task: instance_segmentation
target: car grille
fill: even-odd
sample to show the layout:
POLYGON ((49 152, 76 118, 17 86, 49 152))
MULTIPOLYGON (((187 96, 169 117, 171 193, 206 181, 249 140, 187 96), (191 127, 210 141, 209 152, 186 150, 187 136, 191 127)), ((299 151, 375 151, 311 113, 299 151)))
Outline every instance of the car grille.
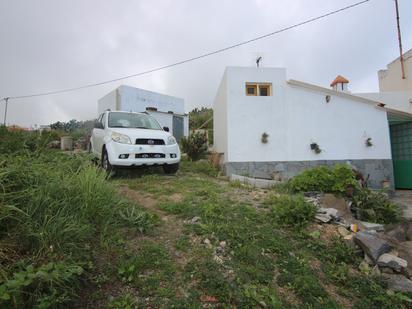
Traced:
POLYGON ((140 153, 135 155, 135 158, 140 158, 144 159, 151 158, 165 158, 165 154, 161 153, 140 153))
POLYGON ((139 145, 165 145, 165 143, 163 139, 143 139, 139 138, 141 139, 136 139, 136 144, 139 145))

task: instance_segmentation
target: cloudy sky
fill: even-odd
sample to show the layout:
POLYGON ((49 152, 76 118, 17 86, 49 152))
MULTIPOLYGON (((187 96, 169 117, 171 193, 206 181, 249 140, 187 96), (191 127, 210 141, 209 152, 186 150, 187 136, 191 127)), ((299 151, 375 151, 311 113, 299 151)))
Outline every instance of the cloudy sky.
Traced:
MULTIPOLYGON (((80 86, 136 73, 175 62, 246 40, 354 3, 359 0, 196 0, 35 0, 0 0, 0 97, 17 96, 80 86)), ((26 126, 69 120, 74 118, 82 120, 96 118, 97 100, 121 84, 125 84, 184 98, 187 111, 199 106, 211 106, 225 66, 252 66, 257 55, 263 55, 263 66, 286 67, 289 78, 327 86, 338 73, 350 79, 350 90, 354 92, 378 91, 377 72, 398 56, 398 49, 394 0, 372 0, 365 4, 333 16, 227 52, 163 71, 101 86, 63 94, 26 99, 10 100, 7 122, 26 126)), ((412 0, 399 0, 404 51, 412 48, 412 0)), ((0 119, 3 123, 4 102, 0 102, 0 119)))

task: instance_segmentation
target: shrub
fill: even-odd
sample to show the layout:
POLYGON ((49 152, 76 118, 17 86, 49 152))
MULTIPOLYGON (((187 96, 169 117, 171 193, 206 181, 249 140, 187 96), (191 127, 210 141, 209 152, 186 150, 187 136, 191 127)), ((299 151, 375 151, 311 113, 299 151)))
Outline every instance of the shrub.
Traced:
POLYGON ((75 286, 72 285, 78 282, 78 278, 83 272, 83 268, 78 265, 72 265, 61 262, 55 263, 51 262, 36 268, 32 265, 27 266, 24 270, 14 273, 13 277, 0 284, 0 305, 9 307, 13 306, 15 308, 31 306, 38 308, 42 308, 55 307, 64 304, 68 300, 75 295, 75 286))
POLYGON ((206 134, 205 134, 201 132, 196 132, 192 134, 188 137, 189 138, 183 137, 181 140, 181 144, 183 152, 185 152, 192 161, 195 161, 200 159, 206 152, 208 148, 207 143, 207 139, 206 134))
POLYGON ((357 184, 354 173, 350 167, 345 165, 336 165, 332 168, 322 166, 307 170, 296 176, 289 181, 288 186, 289 189, 294 192, 300 192, 317 191, 344 194, 348 186, 357 186, 357 184))
POLYGON ((276 221, 282 225, 285 225, 301 227, 305 226, 308 223, 313 220, 316 213, 316 208, 313 204, 309 203, 304 200, 303 196, 298 195, 296 196, 282 195, 276 198, 272 198, 273 205, 271 210, 274 217, 276 221))
POLYGON ((374 192, 366 188, 356 190, 353 199, 353 204, 352 208, 354 211, 357 218, 364 221, 380 223, 386 224, 398 221, 400 217, 400 211, 397 205, 393 204, 389 199, 385 193, 381 191, 374 192))

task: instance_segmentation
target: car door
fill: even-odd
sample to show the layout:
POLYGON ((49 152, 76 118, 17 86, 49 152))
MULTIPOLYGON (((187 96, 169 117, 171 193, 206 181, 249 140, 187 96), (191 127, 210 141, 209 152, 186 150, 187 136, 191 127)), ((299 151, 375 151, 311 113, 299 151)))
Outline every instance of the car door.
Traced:
POLYGON ((92 143, 93 151, 95 155, 100 156, 101 154, 103 144, 104 134, 104 115, 106 114, 101 114, 96 122, 93 130, 92 139, 92 143))

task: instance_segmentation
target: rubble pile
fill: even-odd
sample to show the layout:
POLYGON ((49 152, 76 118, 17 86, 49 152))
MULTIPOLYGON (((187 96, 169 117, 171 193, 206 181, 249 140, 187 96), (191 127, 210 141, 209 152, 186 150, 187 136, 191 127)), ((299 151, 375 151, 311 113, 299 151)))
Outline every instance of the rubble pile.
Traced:
POLYGON ((317 208, 316 221, 321 224, 334 224, 339 234, 349 245, 353 245, 360 249, 364 259, 358 267, 362 272, 377 276, 381 276, 388 284, 388 288, 394 291, 408 292, 412 292, 412 222, 404 222, 385 226, 377 223, 365 222, 358 220, 352 215, 351 202, 348 202, 331 194, 324 194, 317 192, 309 192, 304 194, 306 201, 314 204, 317 208))

